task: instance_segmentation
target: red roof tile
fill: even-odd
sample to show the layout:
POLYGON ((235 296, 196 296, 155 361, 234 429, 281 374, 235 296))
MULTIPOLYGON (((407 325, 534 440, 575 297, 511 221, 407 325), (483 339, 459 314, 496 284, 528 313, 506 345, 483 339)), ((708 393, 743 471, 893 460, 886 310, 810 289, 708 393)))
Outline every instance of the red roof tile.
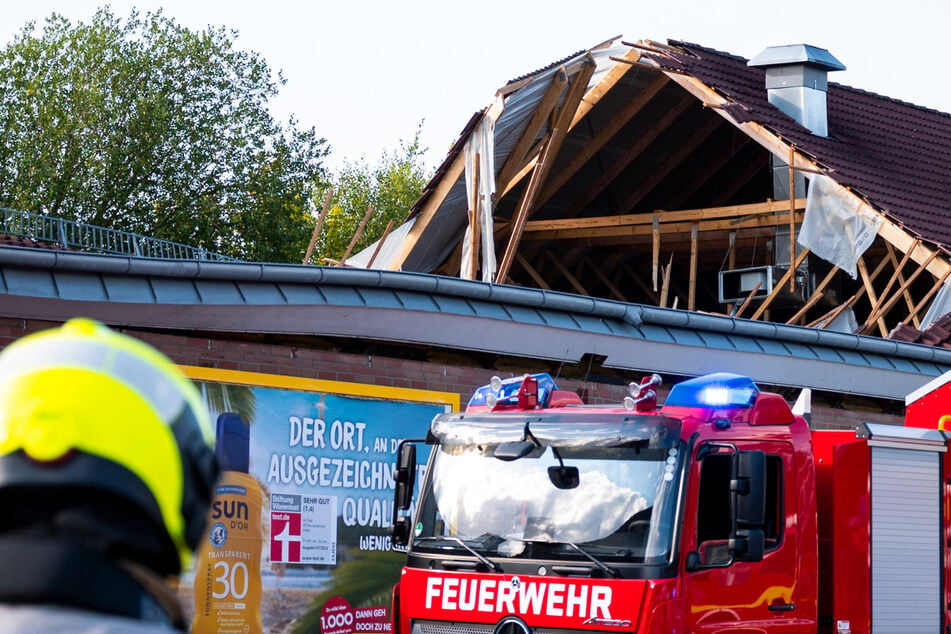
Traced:
POLYGON ((795 144, 797 149, 831 171, 829 175, 864 198, 910 232, 951 250, 951 115, 835 83, 829 82, 827 97, 829 138, 815 136, 767 101, 765 70, 748 66, 746 59, 689 43, 670 41, 672 48, 666 55, 649 54, 660 66, 692 75, 734 102, 726 110, 739 121, 756 121, 795 144))

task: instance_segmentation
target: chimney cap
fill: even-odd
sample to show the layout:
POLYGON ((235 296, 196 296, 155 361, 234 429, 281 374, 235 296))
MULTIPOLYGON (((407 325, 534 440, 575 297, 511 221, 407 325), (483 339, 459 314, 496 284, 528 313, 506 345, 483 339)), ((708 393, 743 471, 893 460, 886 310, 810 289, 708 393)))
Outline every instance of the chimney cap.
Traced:
POLYGON ((804 44, 795 44, 769 47, 748 62, 748 66, 773 67, 777 66, 802 64, 832 71, 837 70, 846 70, 845 66, 826 49, 804 44))

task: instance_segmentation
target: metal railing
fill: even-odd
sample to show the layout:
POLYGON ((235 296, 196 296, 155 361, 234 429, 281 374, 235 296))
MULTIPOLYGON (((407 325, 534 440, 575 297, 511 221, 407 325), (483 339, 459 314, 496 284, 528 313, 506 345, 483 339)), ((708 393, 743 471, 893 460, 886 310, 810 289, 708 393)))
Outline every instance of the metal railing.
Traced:
POLYGON ((176 259, 184 260, 241 261, 235 258, 174 242, 152 238, 136 234, 23 211, 1 208, 3 221, 0 233, 58 245, 66 249, 151 258, 176 259))

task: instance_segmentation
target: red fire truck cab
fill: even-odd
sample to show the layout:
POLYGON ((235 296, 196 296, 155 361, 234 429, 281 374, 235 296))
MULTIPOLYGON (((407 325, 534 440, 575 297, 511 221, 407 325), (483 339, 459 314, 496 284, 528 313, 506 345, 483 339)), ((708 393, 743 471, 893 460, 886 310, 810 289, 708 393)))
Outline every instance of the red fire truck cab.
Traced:
POLYGON ((393 524, 394 543, 406 549, 407 559, 393 597, 394 629, 401 634, 546 634, 571 630, 650 633, 825 632, 837 634, 943 632, 949 623, 947 439, 932 414, 908 427, 866 424, 856 431, 815 431, 777 394, 762 391, 748 377, 718 372, 673 385, 662 407, 656 407, 656 374, 635 385, 622 407, 588 407, 573 393, 560 391, 547 373, 494 382, 477 390, 464 412, 436 416, 425 440, 404 440, 399 449, 393 524), (432 446, 426 467, 416 464, 416 443, 432 446))

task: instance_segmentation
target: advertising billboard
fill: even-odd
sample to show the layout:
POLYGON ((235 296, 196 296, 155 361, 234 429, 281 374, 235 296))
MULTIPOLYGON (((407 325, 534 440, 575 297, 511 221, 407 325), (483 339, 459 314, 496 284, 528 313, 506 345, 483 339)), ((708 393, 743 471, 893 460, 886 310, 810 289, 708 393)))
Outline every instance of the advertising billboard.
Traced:
POLYGON ((209 516, 205 539, 191 572, 182 578, 179 590, 185 604, 193 609, 192 632, 203 633, 294 631, 345 634, 357 632, 390 632, 390 592, 399 575, 404 555, 390 550, 395 454, 401 438, 423 438, 434 415, 459 408, 459 394, 184 366, 185 373, 195 380, 217 425, 217 451, 223 472, 209 516))

